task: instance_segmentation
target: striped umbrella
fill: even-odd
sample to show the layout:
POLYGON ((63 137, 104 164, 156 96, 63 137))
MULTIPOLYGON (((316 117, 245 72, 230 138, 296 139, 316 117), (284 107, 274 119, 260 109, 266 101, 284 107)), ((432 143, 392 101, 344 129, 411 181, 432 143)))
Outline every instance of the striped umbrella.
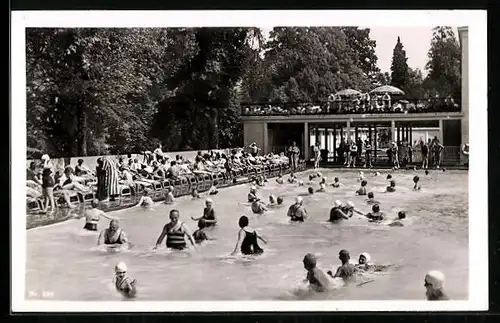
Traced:
POLYGON ((340 96, 353 96, 361 94, 362 93, 358 91, 353 89, 344 89, 346 90, 342 90, 336 93, 335 95, 340 96))
POLYGON ((405 95, 405 92, 400 89, 393 86, 388 85, 384 85, 376 88, 369 92, 372 93, 379 94, 383 94, 387 93, 391 95, 405 95))

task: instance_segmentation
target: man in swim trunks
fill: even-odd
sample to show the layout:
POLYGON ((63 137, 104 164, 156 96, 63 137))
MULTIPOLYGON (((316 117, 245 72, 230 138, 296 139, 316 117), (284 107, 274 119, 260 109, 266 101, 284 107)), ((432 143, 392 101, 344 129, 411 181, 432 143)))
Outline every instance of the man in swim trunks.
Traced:
POLYGON ((104 217, 110 220, 114 220, 118 218, 116 218, 108 215, 103 211, 98 209, 97 207, 99 203, 98 199, 93 199, 91 203, 92 208, 90 209, 86 209, 84 213, 86 221, 84 228, 86 230, 93 231, 97 231, 97 225, 101 217, 104 217))
POLYGON ((338 277, 344 279, 344 281, 349 281, 353 279, 354 275, 354 274, 357 270, 355 266, 353 264, 349 263, 350 257, 349 252, 346 250, 341 250, 339 253, 339 258, 342 264, 342 265, 338 267, 336 272, 334 276, 330 270, 328 273, 331 277, 336 278, 338 277))
POLYGON ((123 262, 119 262, 115 267, 115 274, 114 281, 116 290, 126 297, 131 298, 135 297, 136 293, 136 289, 135 284, 136 284, 136 280, 127 276, 127 265, 123 262))
POLYGON ((259 255, 263 253, 263 250, 258 244, 257 238, 258 239, 267 244, 267 240, 258 234, 254 229, 249 227, 249 218, 243 215, 240 218, 238 223, 240 228, 238 235, 238 239, 234 250, 230 255, 234 255, 238 253, 239 249, 243 255, 259 255))
POLYGON ((291 205, 288 210, 287 215, 287 216, 291 218, 291 221, 298 222, 304 222, 304 221, 307 217, 307 212, 305 208, 303 206, 303 201, 302 197, 298 196, 295 199, 295 204, 291 205))
POLYGON ((380 211, 380 208, 378 204, 376 204, 372 206, 372 212, 365 215, 369 220, 371 222, 379 222, 383 220, 384 220, 384 213, 380 211))
POLYGON ((345 219, 349 219, 349 216, 345 214, 342 210, 342 204, 340 200, 336 200, 334 203, 334 205, 331 209, 330 211, 329 222, 338 222, 341 220, 345 219))
POLYGON ((309 253, 305 255, 303 261, 304 267, 307 271, 307 275, 305 281, 305 282, 309 282, 310 286, 314 291, 319 292, 323 292, 329 288, 330 284, 330 280, 326 274, 320 269, 316 267, 317 263, 316 258, 313 254, 309 253))
POLYGON ((361 187, 354 193, 357 195, 366 195, 366 188, 367 182, 366 180, 362 180, 361 183, 361 187))
POLYGON ((101 232, 98 238, 98 245, 101 245, 103 243, 106 245, 124 244, 128 244, 128 239, 126 234, 119 226, 119 222, 116 218, 110 221, 109 227, 101 232))
POLYGON ((263 214, 266 210, 267 212, 267 208, 264 202, 258 198, 252 202, 251 208, 253 213, 258 214, 263 214))
POLYGON ((194 247, 195 245, 195 241, 186 225, 182 222, 179 221, 180 212, 176 209, 170 210, 170 218, 171 222, 167 223, 164 227, 159 237, 153 250, 157 249, 161 244, 166 236, 166 247, 177 250, 182 250, 188 247, 187 246, 185 239, 186 235, 194 247))
POLYGON ((217 220, 216 218, 215 211, 213 208, 213 200, 209 198, 207 198, 205 202, 205 206, 206 206, 203 211, 203 215, 201 217, 197 218, 191 217, 193 221, 200 221, 203 219, 205 223, 205 226, 208 227, 213 226, 217 224, 217 220))
POLYGON ((443 273, 439 271, 433 270, 427 273, 424 280, 424 285, 426 289, 426 294, 427 300, 432 301, 436 301, 449 300, 449 298, 444 292, 444 287, 445 277, 443 273))

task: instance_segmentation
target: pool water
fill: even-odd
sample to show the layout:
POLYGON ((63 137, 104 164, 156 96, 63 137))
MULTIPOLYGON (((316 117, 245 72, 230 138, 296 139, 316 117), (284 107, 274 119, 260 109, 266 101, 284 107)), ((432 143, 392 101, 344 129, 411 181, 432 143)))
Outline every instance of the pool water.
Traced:
MULTIPOLYGON (((171 300, 300 300, 306 299, 379 300, 421 300, 425 298, 424 275, 430 269, 442 270, 446 276, 445 290, 453 300, 468 300, 468 173, 464 171, 431 171, 427 176, 421 171, 397 171, 392 174, 397 183, 397 192, 384 193, 387 171, 381 171, 381 176, 374 176, 372 171, 365 171, 368 191, 374 192, 376 200, 381 201, 381 210, 391 217, 396 217, 399 210, 406 210, 408 219, 404 227, 391 227, 367 222, 364 218, 356 216, 339 224, 326 223, 334 200, 352 201, 360 211, 369 212, 372 208, 365 203, 365 197, 355 196, 354 192, 359 186, 357 170, 320 170, 328 178, 328 184, 338 175, 344 186, 338 188, 328 187, 326 193, 319 193, 303 198, 309 217, 305 223, 290 223, 285 215, 296 194, 307 192, 309 170, 297 175, 307 184, 303 188, 295 184, 277 184, 272 178, 258 193, 266 202, 270 194, 281 195, 285 197, 284 207, 271 210, 263 215, 253 215, 246 201, 249 185, 244 184, 219 190, 219 194, 212 197, 219 223, 215 228, 207 230, 207 236, 216 238, 192 252, 171 252, 165 249, 152 250, 171 209, 175 208, 181 211, 181 219, 194 232, 197 224, 190 218, 201 216, 205 199, 193 200, 189 197, 179 198, 174 205, 158 204, 153 210, 127 209, 110 213, 120 217, 122 227, 134 245, 131 250, 112 254, 96 247, 97 233, 83 232, 84 219, 70 220, 55 225, 27 230, 27 243, 26 298, 32 290, 50 290, 54 294, 53 300, 93 301, 98 300, 122 300, 113 287, 114 264, 122 260, 128 265, 129 275, 137 279, 138 300, 166 301, 171 300), (361 252, 369 252, 374 263, 396 265, 385 272, 367 274, 370 282, 360 286, 352 285, 327 293, 315 294, 306 292, 301 282, 306 276, 302 261, 305 254, 311 252, 318 256, 318 268, 335 271, 339 264, 338 251, 346 248, 356 260, 361 252), (259 243, 265 251, 259 258, 229 257, 236 242, 239 216, 243 214, 249 215, 251 226, 268 239, 268 244, 259 243), (412 191, 414 174, 420 175, 421 191, 412 191)), ((109 223, 104 218, 99 225, 99 229, 105 228, 109 223)), ((316 190, 319 186, 317 179, 312 185, 316 190)))

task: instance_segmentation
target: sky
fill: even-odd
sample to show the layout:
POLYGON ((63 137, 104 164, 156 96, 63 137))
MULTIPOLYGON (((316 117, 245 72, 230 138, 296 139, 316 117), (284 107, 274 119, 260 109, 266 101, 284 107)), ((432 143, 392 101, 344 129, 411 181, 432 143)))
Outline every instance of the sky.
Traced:
MULTIPOLYGON (((377 64, 382 72, 390 72, 393 50, 397 42, 398 35, 406 52, 409 67, 413 69, 419 68, 425 76, 426 75, 425 68, 427 61, 427 55, 432 37, 432 27, 404 27, 400 28, 388 27, 371 27, 367 26, 359 28, 370 28, 370 38, 376 41, 376 54, 378 58, 377 64)), ((271 28, 263 28, 266 38, 271 28)), ((457 28, 454 28, 455 36, 458 37, 457 28)))

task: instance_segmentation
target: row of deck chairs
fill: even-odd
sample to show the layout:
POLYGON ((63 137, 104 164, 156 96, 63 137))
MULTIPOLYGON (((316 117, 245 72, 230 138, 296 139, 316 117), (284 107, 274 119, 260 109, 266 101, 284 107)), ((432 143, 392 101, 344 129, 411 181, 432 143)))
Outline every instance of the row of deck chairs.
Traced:
MULTIPOLYGON (((135 187, 132 188, 121 181, 119 189, 120 193, 118 199, 129 199, 133 196, 141 196, 145 189, 149 189, 154 197, 164 196, 168 188, 172 188, 172 194, 176 197, 187 195, 194 189, 201 193, 209 190, 216 181, 218 188, 231 186, 249 182, 252 176, 258 176, 263 175, 269 178, 288 173, 291 171, 289 164, 273 164, 269 165, 258 165, 251 167, 232 170, 230 174, 222 172, 216 173, 198 172, 181 176, 175 179, 157 180, 142 179, 134 181, 135 187)), ((75 191, 66 191, 72 204, 90 204, 96 195, 97 189, 97 182, 90 178, 86 184, 93 188, 91 192, 85 194, 75 191)), ((27 207, 28 213, 36 212, 42 209, 43 198, 27 201, 27 207)), ((65 206, 66 203, 62 192, 55 191, 54 196, 56 207, 65 206)), ((305 170, 306 166, 304 161, 298 165, 297 171, 305 170)))

